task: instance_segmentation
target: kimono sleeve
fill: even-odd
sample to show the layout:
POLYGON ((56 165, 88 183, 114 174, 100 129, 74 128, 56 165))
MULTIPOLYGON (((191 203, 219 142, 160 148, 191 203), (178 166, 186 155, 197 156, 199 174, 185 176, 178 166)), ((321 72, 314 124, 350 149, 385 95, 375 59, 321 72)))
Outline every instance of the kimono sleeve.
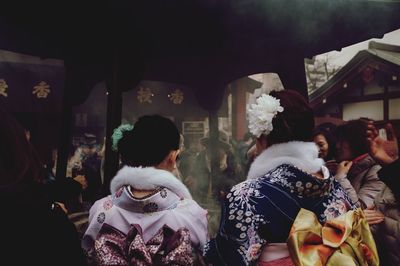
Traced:
POLYGON ((205 250, 206 261, 215 265, 248 265, 257 260, 266 241, 259 236, 258 230, 261 225, 265 224, 266 220, 264 216, 259 213, 256 208, 259 192, 252 188, 249 183, 245 182, 234 187, 227 196, 223 204, 222 211, 220 228, 216 237, 207 243, 205 250))
POLYGON ((101 225, 96 221, 95 217, 97 217, 98 212, 100 205, 104 200, 104 197, 103 199, 96 201, 92 207, 90 209, 89 214, 88 227, 82 239, 81 244, 82 248, 85 250, 87 257, 91 258, 92 254, 92 250, 94 246, 94 241, 98 232, 100 229, 101 225))

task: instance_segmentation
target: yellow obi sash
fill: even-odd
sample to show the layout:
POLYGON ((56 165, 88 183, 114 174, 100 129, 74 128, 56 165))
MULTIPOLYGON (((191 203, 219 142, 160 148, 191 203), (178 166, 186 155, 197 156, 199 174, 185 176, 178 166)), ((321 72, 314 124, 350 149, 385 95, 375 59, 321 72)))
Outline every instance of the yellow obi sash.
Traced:
POLYGON ((287 243, 292 260, 295 265, 303 265, 307 266, 316 265, 350 265, 379 265, 379 259, 375 243, 369 227, 365 219, 361 209, 350 211, 321 225, 314 213, 305 209, 301 209, 296 218, 292 226, 287 243))

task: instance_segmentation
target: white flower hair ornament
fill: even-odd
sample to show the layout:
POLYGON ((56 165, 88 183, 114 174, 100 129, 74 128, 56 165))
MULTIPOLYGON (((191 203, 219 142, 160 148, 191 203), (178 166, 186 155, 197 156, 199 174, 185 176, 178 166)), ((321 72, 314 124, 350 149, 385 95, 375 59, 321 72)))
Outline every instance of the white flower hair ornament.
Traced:
POLYGON ((258 97, 255 104, 251 104, 250 108, 248 109, 249 129, 252 134, 256 137, 259 138, 262 134, 267 135, 273 130, 273 126, 272 121, 274 117, 279 113, 277 112, 283 112, 283 108, 280 104, 280 100, 272 96, 263 93, 260 97, 258 97))

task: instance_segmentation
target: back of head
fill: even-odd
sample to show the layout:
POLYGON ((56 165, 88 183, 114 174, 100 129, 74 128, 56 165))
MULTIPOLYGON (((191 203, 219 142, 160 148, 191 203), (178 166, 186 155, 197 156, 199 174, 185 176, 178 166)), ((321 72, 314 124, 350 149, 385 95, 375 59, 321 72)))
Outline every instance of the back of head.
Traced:
POLYGON ((42 172, 41 164, 39 159, 31 144, 27 140, 24 130, 12 116, 0 105, 0 164, 0 187, 5 188, 23 183, 27 183, 33 181, 41 181, 43 177, 42 172))
POLYGON ((367 139, 365 136, 367 129, 368 124, 368 120, 364 119, 359 119, 357 120, 353 120, 349 121, 343 125, 339 126, 337 130, 337 134, 338 142, 341 141, 347 142, 349 146, 354 157, 364 154, 368 152, 369 146, 367 139))
POLYGON ((118 150, 121 156, 122 163, 126 165, 137 167, 140 166, 144 167, 155 166, 161 163, 172 150, 178 150, 180 143, 180 135, 178 130, 173 122, 167 118, 157 115, 150 116, 144 116, 138 119, 132 130, 124 132, 122 139, 118 143, 118 150))
POLYGON ((314 127, 314 117, 313 112, 306 99, 296 91, 290 90, 282 90, 284 91, 271 92, 270 95, 280 100, 280 104, 284 110, 276 115, 272 120, 273 130, 267 135, 267 140, 270 144, 274 144, 292 141, 310 141, 312 138, 312 131, 314 127))

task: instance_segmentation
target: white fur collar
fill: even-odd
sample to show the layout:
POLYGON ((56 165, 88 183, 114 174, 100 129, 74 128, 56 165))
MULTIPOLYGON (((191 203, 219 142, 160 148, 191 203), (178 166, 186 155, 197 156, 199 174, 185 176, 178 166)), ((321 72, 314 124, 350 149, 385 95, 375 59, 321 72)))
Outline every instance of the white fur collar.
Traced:
POLYGON ((318 157, 318 147, 312 142, 308 142, 292 141, 292 142, 276 144, 269 147, 264 151, 255 159, 250 168, 247 179, 252 179, 260 177, 264 175, 269 171, 283 164, 290 164, 295 166, 310 174, 319 172, 324 164, 324 161, 318 157))
POLYGON ((130 185, 135 188, 141 190, 151 190, 155 189, 159 187, 163 187, 167 188, 173 192, 180 197, 187 199, 193 199, 187 187, 170 172, 152 167, 134 167, 124 166, 117 174, 112 180, 110 186, 111 193, 113 194, 120 188, 126 185, 130 185))

